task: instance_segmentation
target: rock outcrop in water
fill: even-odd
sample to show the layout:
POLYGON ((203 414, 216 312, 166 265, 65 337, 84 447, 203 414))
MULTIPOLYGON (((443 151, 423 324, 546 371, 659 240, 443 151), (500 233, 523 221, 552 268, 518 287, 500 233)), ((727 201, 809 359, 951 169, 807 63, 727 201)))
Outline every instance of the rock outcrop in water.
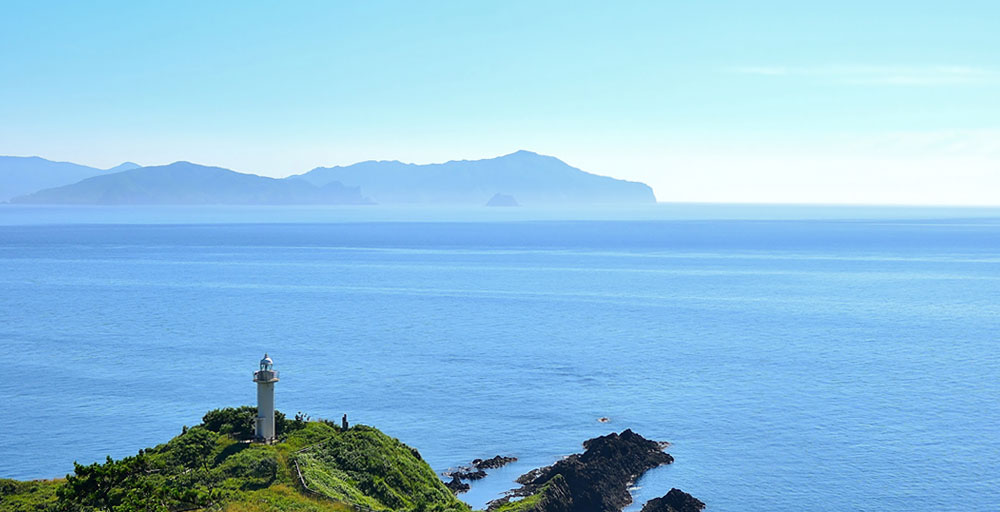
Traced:
POLYGON ((466 492, 471 488, 470 484, 464 483, 458 474, 453 474, 451 480, 445 483, 445 486, 452 491, 455 495, 466 492))
POLYGON ((641 512, 698 512, 705 508, 704 503, 687 493, 673 487, 665 496, 650 500, 642 507, 641 512))
POLYGON ((499 468, 518 460, 516 457, 508 457, 498 455, 490 459, 476 459, 472 461, 472 465, 476 468, 482 470, 499 468))
MULTIPOLYGON (((584 443, 585 453, 572 455, 551 466, 534 470, 522 476, 518 480, 522 487, 510 492, 507 496, 489 503, 489 511, 514 512, 617 512, 633 501, 628 489, 643 473, 656 467, 673 462, 673 457, 663 451, 667 444, 646 439, 630 430, 626 430, 619 434, 614 433, 589 440, 584 443), (511 498, 522 498, 516 502, 511 498)), ((651 512, 663 512, 668 509, 662 508, 651 512)))
POLYGON ((480 469, 475 469, 475 470, 463 468, 452 472, 446 473, 446 476, 450 476, 462 480, 478 480, 486 477, 487 473, 480 469))
POLYGON ((490 459, 476 459, 472 461, 471 466, 462 466, 454 470, 449 470, 442 475, 452 479, 444 484, 456 494, 465 492, 470 489, 470 485, 462 481, 466 480, 471 481, 485 478, 488 474, 483 470, 499 468, 517 460, 517 457, 508 457, 498 455, 490 459))
POLYGON ((512 195, 497 193, 488 200, 485 206, 492 207, 515 207, 520 206, 516 199, 512 195))

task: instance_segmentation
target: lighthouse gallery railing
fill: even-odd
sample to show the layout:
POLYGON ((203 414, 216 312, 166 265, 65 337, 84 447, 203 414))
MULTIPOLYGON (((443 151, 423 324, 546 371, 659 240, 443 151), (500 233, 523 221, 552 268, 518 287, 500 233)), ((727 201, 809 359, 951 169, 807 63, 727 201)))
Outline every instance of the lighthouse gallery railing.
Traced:
POLYGON ((275 370, 258 370, 253 373, 254 379, 255 381, 259 380, 266 381, 277 379, 279 378, 279 371, 275 370))

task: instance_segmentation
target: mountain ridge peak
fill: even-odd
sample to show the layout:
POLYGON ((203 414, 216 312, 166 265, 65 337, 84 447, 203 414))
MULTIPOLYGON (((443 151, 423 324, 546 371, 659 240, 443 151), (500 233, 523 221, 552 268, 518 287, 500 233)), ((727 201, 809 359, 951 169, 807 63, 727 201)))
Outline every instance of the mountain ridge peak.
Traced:
POLYGON ((318 185, 333 181, 360 188, 379 204, 427 204, 484 205, 497 193, 513 195, 521 204, 543 206, 562 204, 630 204, 655 203, 655 197, 649 185, 589 173, 568 164, 558 158, 521 149, 509 154, 477 160, 453 160, 442 163, 420 164, 407 164, 397 161, 366 161, 346 166, 320 167, 303 174, 289 177, 298 180, 305 180, 318 185))

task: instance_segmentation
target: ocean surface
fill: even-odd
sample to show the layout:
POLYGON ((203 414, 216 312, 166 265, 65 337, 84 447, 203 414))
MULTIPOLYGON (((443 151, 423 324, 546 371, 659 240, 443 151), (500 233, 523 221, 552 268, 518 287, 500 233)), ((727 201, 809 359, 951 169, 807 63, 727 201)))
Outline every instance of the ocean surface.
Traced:
POLYGON ((477 508, 512 486, 515 476, 578 451, 586 438, 630 428, 651 439, 670 441, 675 464, 654 470, 638 482, 635 506, 676 486, 706 502, 710 511, 1000 511, 1000 212, 884 209, 750 209, 711 205, 618 215, 469 213, 456 222, 445 212, 266 209, 97 209, 0 207, 0 342, 5 394, 0 422, 0 477, 26 479, 60 477, 81 463, 128 455, 171 438, 213 408, 255 403, 251 373, 266 351, 282 374, 275 395, 280 411, 372 424, 418 449, 436 471, 498 454, 518 456, 520 462, 492 473, 463 497, 477 508))

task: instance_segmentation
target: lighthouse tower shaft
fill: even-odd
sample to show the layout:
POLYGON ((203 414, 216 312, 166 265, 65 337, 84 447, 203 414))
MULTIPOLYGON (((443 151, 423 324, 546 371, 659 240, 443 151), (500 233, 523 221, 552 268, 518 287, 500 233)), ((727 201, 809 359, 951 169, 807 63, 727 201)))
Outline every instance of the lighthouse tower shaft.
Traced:
POLYGON ((255 435, 256 441, 269 443, 276 439, 275 422, 274 389, 275 383, 279 380, 277 371, 273 369, 273 362, 266 353, 260 364, 260 369, 254 373, 254 380, 257 384, 257 413, 255 435))

